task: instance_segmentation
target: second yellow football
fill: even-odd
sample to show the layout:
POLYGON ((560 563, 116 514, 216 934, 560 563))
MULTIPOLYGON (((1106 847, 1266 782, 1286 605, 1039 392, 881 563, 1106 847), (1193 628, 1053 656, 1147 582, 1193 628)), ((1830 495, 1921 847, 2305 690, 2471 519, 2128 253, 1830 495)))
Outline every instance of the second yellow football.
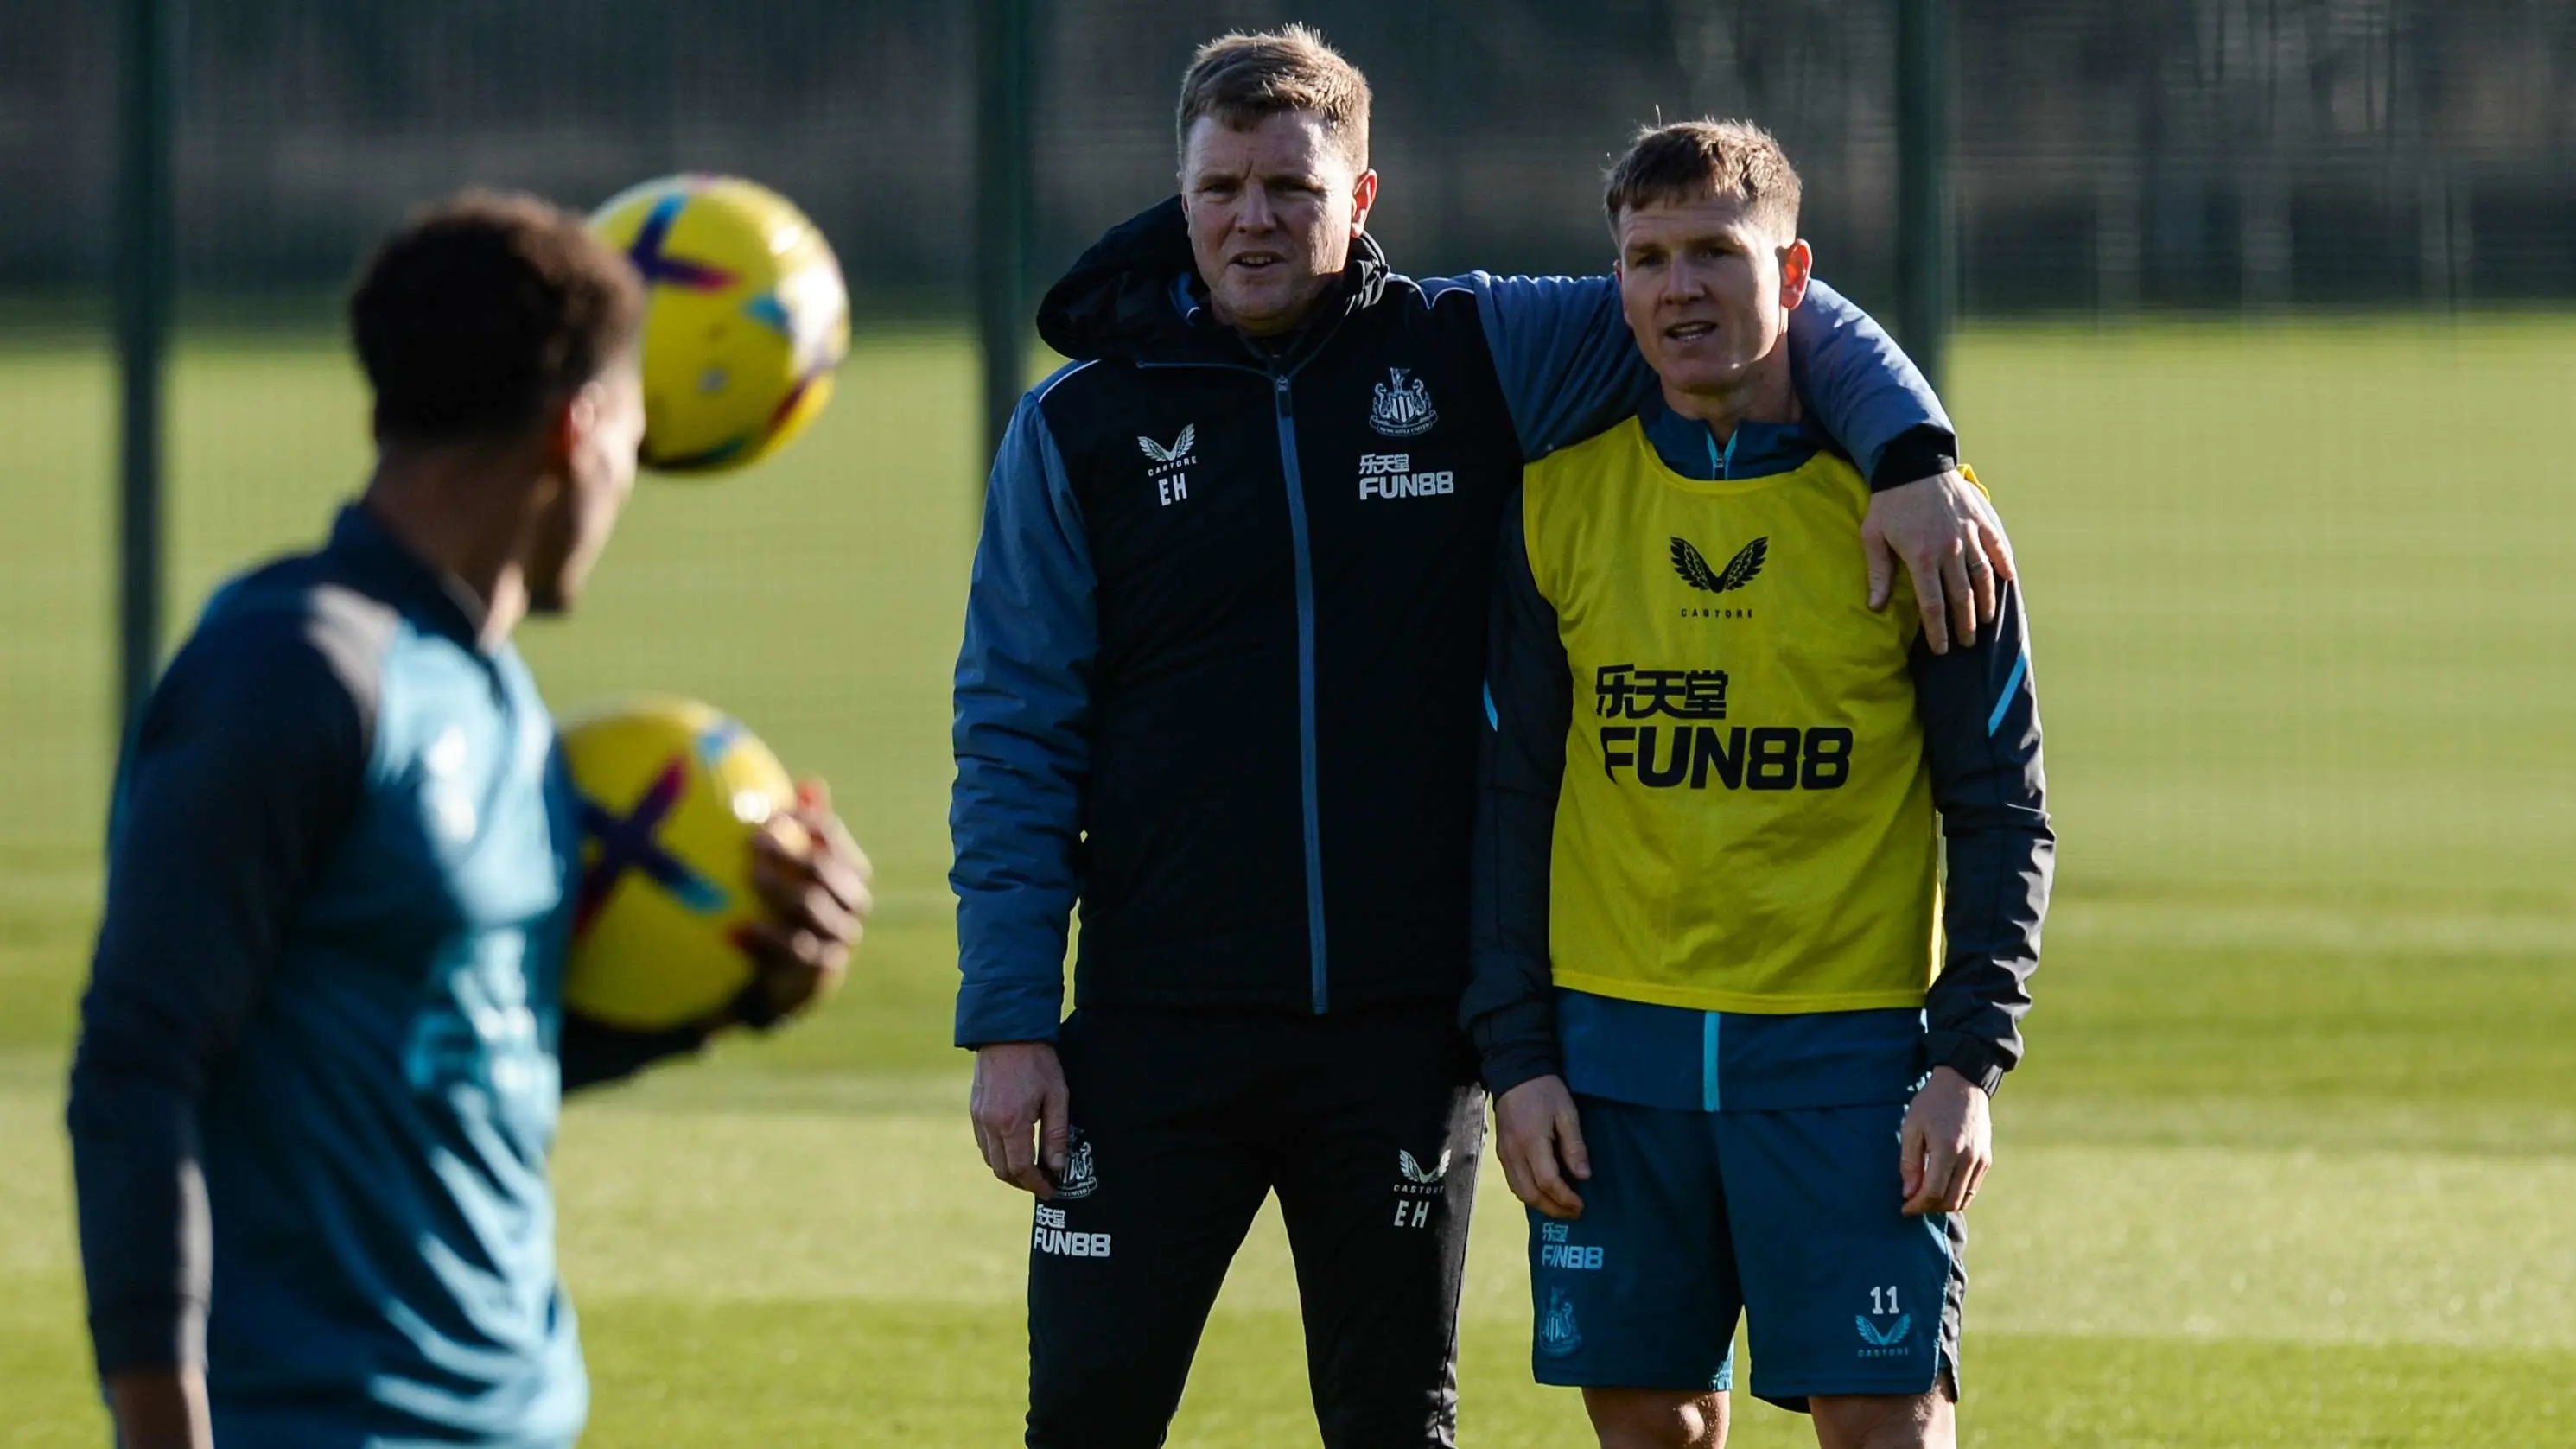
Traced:
POLYGON ((751 979, 751 966, 733 936, 764 914, 751 883, 752 839, 772 817, 794 805, 794 784, 777 758, 739 723, 710 706, 685 700, 645 699, 577 718, 562 731, 562 744, 582 818, 583 856, 565 984, 567 1009, 605 1024, 631 1030, 659 1030, 705 1019, 729 1003, 751 979))

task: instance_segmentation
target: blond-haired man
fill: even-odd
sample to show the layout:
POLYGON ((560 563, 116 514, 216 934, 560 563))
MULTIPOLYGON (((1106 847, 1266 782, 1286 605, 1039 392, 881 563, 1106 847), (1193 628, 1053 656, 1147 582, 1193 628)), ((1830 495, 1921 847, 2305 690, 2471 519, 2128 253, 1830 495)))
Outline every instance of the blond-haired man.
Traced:
POLYGON ((1613 172, 1607 192, 1626 319, 1661 386, 1633 420, 1532 464, 1503 524, 1488 672, 1492 714, 1477 845, 1474 979, 1463 1010, 1497 1101, 1497 1145, 1512 1189, 1531 1209, 1535 1371, 1542 1382, 1579 1386, 1604 1449, 1722 1444, 1737 1316, 1750 1316, 1755 1394, 1812 1413, 1826 1449, 1897 1449, 1953 1443, 1966 1207, 1992 1158, 1986 1099, 2017 1060, 2054 859, 2020 597, 2008 584, 1996 626, 1972 645, 1933 654, 1912 611, 1865 608, 1856 553, 1869 487, 1805 410, 1792 384, 1787 332, 1810 287, 1810 248, 1797 237, 1798 176, 1770 135, 1743 123, 1686 122, 1645 132, 1613 172))
MULTIPOLYGON (((977 1050, 974 1128, 992 1171, 1036 1195, 1030 1281, 1032 1445, 1159 1444, 1228 1262, 1266 1196, 1276 1191, 1296 1258, 1317 1416, 1329 1446, 1449 1444, 1453 1436, 1456 1309, 1484 1101, 1453 1012, 1467 973, 1468 862, 1491 543, 1523 462, 1608 425, 1651 392, 1607 279, 1410 279, 1394 272, 1364 229, 1380 187, 1368 163, 1368 83, 1310 30, 1213 41, 1188 71, 1177 113, 1181 195, 1112 230, 1045 299, 1040 331, 1074 363, 1027 394, 996 460, 957 676, 955 834, 961 958, 957 1042, 977 1050), (1068 914, 1082 910, 1075 1014, 1060 1023, 1068 914)), ((1984 569, 2001 536, 1951 472, 1952 434, 1922 381, 1866 318, 1820 292, 1798 345, 1816 410, 1853 448, 1927 516, 1913 543, 1984 569)))

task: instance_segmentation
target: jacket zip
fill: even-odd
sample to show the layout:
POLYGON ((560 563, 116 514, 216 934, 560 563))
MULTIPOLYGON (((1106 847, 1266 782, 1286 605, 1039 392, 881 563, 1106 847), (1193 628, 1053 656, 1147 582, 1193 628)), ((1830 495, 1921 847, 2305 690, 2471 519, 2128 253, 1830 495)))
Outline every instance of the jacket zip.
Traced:
POLYGON ((1314 591, 1310 544, 1295 433, 1290 373, 1274 375, 1277 424, 1291 529, 1297 603, 1301 779, 1310 953, 1310 987, 1312 1012, 1320 1016, 1328 1011, 1327 949, 1321 871, 1314 591))
POLYGON ((1322 878, 1314 589, 1311 549, 1296 442, 1292 394, 1293 379, 1308 361, 1325 350, 1344 319, 1339 318, 1285 367, 1207 361, 1134 363, 1141 370, 1200 368, 1246 372, 1271 382, 1290 521, 1298 634, 1301 803, 1309 937, 1310 1012, 1321 1016, 1329 1011, 1327 935, 1322 878))

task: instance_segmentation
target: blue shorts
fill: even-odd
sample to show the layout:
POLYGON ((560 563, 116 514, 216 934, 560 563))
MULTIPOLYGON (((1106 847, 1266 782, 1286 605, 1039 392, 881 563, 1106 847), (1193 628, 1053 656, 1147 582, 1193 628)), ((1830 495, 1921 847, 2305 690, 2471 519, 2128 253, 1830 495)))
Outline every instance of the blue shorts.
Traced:
POLYGON ((1955 1396, 1964 1278, 1964 1225, 1956 1215, 1902 1216, 1898 1150, 1903 1103, 1798 1110, 1706 1112, 1649 1107, 1578 1094, 1577 1103, 1593 1176, 1576 1187, 1586 1206, 1580 1219, 1563 1223, 1531 1211, 1530 1256, 1535 1318, 1534 1375, 1545 1384, 1705 1391, 1732 1387, 1732 1345, 1739 1313, 1749 1318, 1753 1394, 1801 1412, 1812 1395, 1913 1395, 1942 1384, 1955 1396))

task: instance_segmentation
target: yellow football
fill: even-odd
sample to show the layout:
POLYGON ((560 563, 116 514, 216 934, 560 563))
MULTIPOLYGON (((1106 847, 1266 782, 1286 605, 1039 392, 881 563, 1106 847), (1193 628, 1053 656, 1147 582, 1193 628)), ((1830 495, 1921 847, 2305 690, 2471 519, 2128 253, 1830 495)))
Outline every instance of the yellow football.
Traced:
POLYGON ((794 804, 794 784, 776 757, 742 725, 710 706, 674 699, 644 699, 587 715, 565 727, 561 740, 577 799, 584 846, 564 995, 569 1010, 606 1024, 634 1030, 657 1030, 701 1020, 728 1004, 752 978, 750 962, 733 940, 736 932, 764 914, 751 883, 752 838, 774 815, 794 804))
POLYGON ((640 461, 659 472, 702 473, 737 468, 772 454, 810 423, 830 397, 834 371, 847 353, 850 335, 848 298, 839 264, 823 236, 791 202, 752 181, 693 173, 644 183, 611 198, 590 219, 595 233, 630 257, 648 288, 642 352, 647 426, 640 461))

